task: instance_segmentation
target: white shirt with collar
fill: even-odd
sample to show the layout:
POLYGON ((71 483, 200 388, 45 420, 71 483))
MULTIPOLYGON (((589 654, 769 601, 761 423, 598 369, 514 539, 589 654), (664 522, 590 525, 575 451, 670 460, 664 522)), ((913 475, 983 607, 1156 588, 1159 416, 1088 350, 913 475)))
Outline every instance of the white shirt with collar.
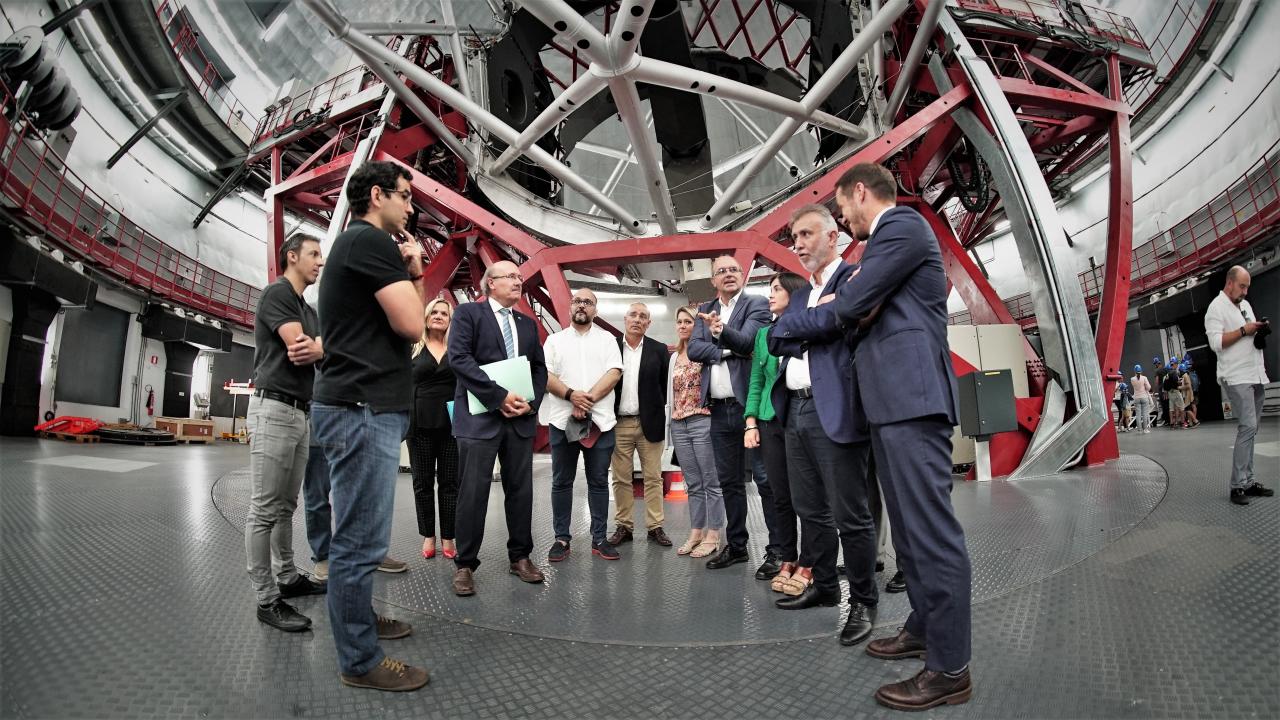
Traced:
MULTIPOLYGON (((501 311, 505 308, 497 301, 490 296, 488 302, 500 330, 501 331, 504 325, 504 316, 501 311)), ((516 310, 512 306, 509 317, 515 355, 519 355, 519 338, 515 316, 516 310)))
POLYGON ((1244 324, 1258 319, 1248 301, 1242 298, 1238 305, 1232 302, 1223 290, 1217 295, 1206 312, 1205 327, 1208 343, 1217 355, 1217 375, 1222 382, 1228 385, 1268 384, 1269 380, 1265 371, 1263 351, 1253 346, 1253 336, 1244 336, 1228 347, 1223 347, 1222 334, 1240 329, 1244 324))
POLYGON ((868 238, 874 235, 880 221, 885 213, 890 210, 896 208, 896 205, 891 205, 881 210, 874 218, 870 226, 868 238))
POLYGON ((638 390, 640 366, 644 347, 644 337, 642 336, 637 347, 632 348, 624 335, 622 342, 621 352, 623 364, 623 375, 619 385, 620 398, 618 410, 619 414, 626 416, 639 415, 639 405, 638 390))
MULTIPOLYGON (((544 349, 547 371, 555 375, 566 385, 575 390, 587 392, 609 371, 614 369, 623 370, 623 364, 615 336, 593 324, 585 333, 578 332, 572 325, 548 337, 544 349)), ((541 403, 538 418, 540 423, 564 430, 572 415, 573 407, 570 402, 547 392, 541 403)), ((591 413, 592 420, 602 433, 616 426, 613 390, 595 403, 591 413)))
MULTIPOLYGON (((727 364, 722 361, 711 366, 710 385, 710 393, 712 398, 716 399, 735 398, 731 374, 727 364)), ((719 313, 720 321, 724 327, 728 327, 734 311, 737 307, 745 291, 745 287, 731 299, 728 304, 721 302, 719 313)), ((727 358, 733 353, 729 349, 722 349, 722 358, 727 358)))
MULTIPOLYGON (((812 387, 812 382, 809 367, 809 351, 805 350, 801 358, 791 358, 787 364, 785 382, 788 390, 800 390, 812 387)), ((837 252, 834 258, 815 275, 811 275, 810 281, 812 286, 807 302, 807 309, 816 307, 821 296, 822 290, 840 265, 842 259, 837 252)))

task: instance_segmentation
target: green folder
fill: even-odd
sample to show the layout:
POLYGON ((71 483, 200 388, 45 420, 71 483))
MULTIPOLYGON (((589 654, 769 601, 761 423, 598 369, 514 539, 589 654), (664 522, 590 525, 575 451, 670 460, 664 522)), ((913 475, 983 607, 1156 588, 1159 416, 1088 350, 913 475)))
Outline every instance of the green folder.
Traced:
MULTIPOLYGON (((498 385, 532 403, 534 392, 532 382, 530 363, 525 355, 479 366, 481 370, 498 385)), ((469 412, 474 415, 490 412, 474 394, 467 392, 469 412)))

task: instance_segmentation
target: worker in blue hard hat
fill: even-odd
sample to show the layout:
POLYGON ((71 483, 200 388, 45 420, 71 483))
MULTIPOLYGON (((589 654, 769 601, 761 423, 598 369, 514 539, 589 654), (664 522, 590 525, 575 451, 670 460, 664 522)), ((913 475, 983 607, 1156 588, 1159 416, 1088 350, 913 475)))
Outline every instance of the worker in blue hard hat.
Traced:
POLYGON ((1171 416, 1166 385, 1170 370, 1169 366, 1164 363, 1156 356, 1153 367, 1153 386, 1158 414, 1153 426, 1169 425, 1171 416))
POLYGON ((1129 385, 1133 400, 1133 408, 1137 421, 1136 429, 1140 432, 1145 434, 1150 432, 1152 399, 1151 392, 1151 383, 1145 376, 1141 365, 1134 365, 1134 374, 1129 381, 1129 385))
POLYGON ((1118 432, 1128 432, 1131 419, 1130 412, 1132 399, 1129 390, 1129 386, 1123 382, 1119 382, 1116 386, 1113 399, 1117 412, 1117 417, 1116 419, 1118 432))
POLYGON ((1193 428, 1199 425, 1197 414, 1196 395, 1198 389, 1193 381, 1189 363, 1185 362, 1179 365, 1180 383, 1180 389, 1184 397, 1184 407, 1183 428, 1193 428))

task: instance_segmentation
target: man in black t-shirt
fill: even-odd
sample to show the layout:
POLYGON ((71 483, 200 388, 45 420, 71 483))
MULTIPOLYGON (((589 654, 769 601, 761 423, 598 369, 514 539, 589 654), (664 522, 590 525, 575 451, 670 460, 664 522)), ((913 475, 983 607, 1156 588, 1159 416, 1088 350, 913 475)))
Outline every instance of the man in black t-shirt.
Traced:
POLYGON ((407 623, 378 616, 372 609, 372 575, 386 555, 389 543, 400 443, 407 432, 412 391, 410 344, 424 333, 423 272, 421 248, 415 239, 403 237, 412 209, 411 174, 394 162, 369 162, 351 174, 346 191, 354 219, 330 248, 325 281, 320 288, 318 305, 326 350, 315 385, 312 428, 329 461, 334 529, 329 551, 328 610, 339 661, 341 681, 348 686, 383 690, 412 691, 428 683, 428 672, 386 657, 378 640, 405 637, 412 631, 407 623), (398 246, 394 234, 405 239, 398 246))
POLYGON ((309 449, 308 411, 312 394, 313 364, 324 355, 316 313, 302 298, 303 289, 315 282, 324 263, 318 239, 295 234, 280 248, 280 266, 286 268, 281 276, 262 291, 255 318, 255 345, 254 394, 250 400, 246 421, 250 439, 250 472, 252 487, 245 537, 248 570, 258 601, 257 617, 261 622, 291 633, 308 629, 312 621, 285 602, 286 598, 325 593, 326 585, 299 573, 293 561, 292 520, 307 464, 309 449))

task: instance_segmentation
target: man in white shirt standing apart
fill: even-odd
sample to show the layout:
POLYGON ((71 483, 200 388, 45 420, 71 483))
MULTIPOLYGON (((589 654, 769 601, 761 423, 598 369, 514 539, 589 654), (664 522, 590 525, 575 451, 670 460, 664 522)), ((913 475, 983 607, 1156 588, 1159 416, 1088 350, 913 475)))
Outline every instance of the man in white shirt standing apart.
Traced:
POLYGON ((610 492, 608 476, 615 444, 616 414, 613 388, 622 376, 623 364, 615 336, 592 324, 598 312, 596 295, 590 289, 579 289, 571 301, 571 325, 548 337, 544 347, 548 375, 547 392, 539 412, 539 422, 548 425, 552 459, 552 500, 553 528, 556 539, 549 552, 548 561, 557 562, 567 559, 570 550, 573 491, 579 455, 583 457, 586 478, 593 554, 607 560, 617 560, 621 556, 605 537, 610 492))
POLYGON ((1243 267, 1233 266, 1227 273, 1224 290, 1211 302, 1206 314, 1205 325, 1208 343, 1217 355, 1219 381, 1225 388, 1238 424, 1230 480, 1230 502, 1240 505, 1249 505, 1249 497, 1271 497, 1274 491, 1255 481, 1253 467, 1254 445, 1264 401, 1264 386, 1269 382, 1265 370, 1262 350, 1264 337, 1270 332, 1268 319, 1258 319, 1246 298, 1251 276, 1243 267))

